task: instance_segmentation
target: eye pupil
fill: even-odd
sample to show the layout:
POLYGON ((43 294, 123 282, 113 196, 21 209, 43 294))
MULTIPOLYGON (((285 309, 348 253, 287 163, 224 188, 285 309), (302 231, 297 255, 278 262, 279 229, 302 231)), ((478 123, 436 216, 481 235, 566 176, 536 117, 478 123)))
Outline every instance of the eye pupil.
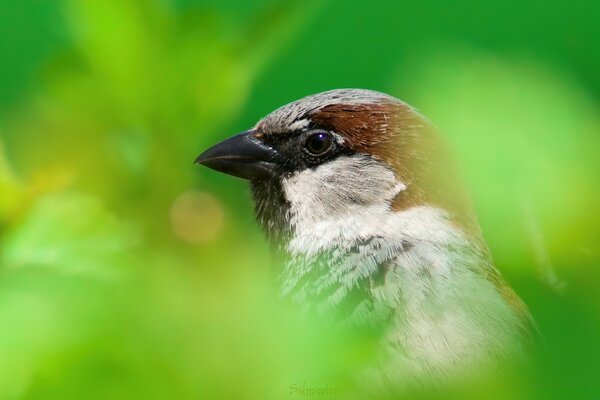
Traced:
POLYGON ((306 147, 309 152, 316 155, 324 153, 331 148, 332 144, 332 139, 327 133, 322 132, 311 135, 306 142, 306 147))

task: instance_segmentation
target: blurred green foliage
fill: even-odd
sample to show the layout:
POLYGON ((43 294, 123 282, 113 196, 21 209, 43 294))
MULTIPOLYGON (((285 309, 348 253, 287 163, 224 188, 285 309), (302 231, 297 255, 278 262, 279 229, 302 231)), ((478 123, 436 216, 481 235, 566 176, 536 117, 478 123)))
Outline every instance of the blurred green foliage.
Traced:
POLYGON ((342 336, 299 321, 274 299, 268 249, 252 218, 250 198, 244 183, 191 165, 195 156, 212 142, 246 128, 275 107, 308 94, 339 87, 364 87, 388 92, 415 105, 439 125, 460 158, 486 236, 500 268, 534 312, 547 343, 520 379, 497 379, 444 394, 450 398, 600 399, 600 307, 599 282, 600 194, 600 56, 598 52, 600 7, 597 1, 576 1, 561 5, 538 0, 473 3, 467 0, 402 2, 317 1, 67 0, 2 0, 0 10, 0 380, 0 399, 304 398, 291 387, 339 387, 331 398, 353 395, 349 373, 367 357, 370 343, 363 338, 342 336))

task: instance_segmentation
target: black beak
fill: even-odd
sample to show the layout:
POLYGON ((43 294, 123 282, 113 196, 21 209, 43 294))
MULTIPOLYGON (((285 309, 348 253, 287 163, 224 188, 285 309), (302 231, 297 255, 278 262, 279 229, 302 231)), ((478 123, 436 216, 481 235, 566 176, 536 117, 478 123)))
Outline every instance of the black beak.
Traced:
POLYGON ((236 135, 225 140, 211 147, 202 153, 195 161, 195 163, 204 165, 217 171, 245 179, 255 179, 266 178, 272 175, 275 168, 274 160, 277 154, 275 150, 265 144, 255 136, 255 131, 251 130, 236 135))

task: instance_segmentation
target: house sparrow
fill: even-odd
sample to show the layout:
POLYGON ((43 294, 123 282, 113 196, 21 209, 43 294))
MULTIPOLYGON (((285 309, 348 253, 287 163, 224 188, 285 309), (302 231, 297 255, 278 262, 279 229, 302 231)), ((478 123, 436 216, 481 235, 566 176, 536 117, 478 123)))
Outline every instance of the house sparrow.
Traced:
POLYGON ((281 291, 286 297, 351 326, 381 326, 382 357, 376 372, 384 382, 410 378, 448 377, 477 370, 522 353, 526 349, 531 327, 531 317, 526 307, 493 266, 478 225, 451 171, 449 161, 432 124, 409 105, 389 95, 369 90, 340 89, 309 96, 281 107, 261 120, 250 130, 227 139, 203 152, 195 162, 218 171, 249 180, 258 221, 276 251, 284 256, 281 278, 281 291))

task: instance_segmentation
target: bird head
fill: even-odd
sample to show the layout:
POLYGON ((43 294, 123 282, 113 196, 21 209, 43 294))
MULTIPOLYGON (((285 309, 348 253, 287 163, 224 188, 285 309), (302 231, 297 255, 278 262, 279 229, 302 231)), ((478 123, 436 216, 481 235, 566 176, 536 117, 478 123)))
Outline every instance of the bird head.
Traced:
POLYGON ((411 106, 391 96, 376 91, 356 89, 339 89, 308 96, 276 109, 257 123, 252 129, 229 138, 208 149, 197 158, 196 162, 218 171, 249 180, 252 187, 259 221, 270 238, 283 238, 299 224, 312 224, 324 218, 342 217, 350 213, 360 213, 361 207, 380 205, 398 211, 421 205, 437 205, 461 215, 451 179, 445 179, 449 166, 444 164, 440 143, 431 123, 411 106))

